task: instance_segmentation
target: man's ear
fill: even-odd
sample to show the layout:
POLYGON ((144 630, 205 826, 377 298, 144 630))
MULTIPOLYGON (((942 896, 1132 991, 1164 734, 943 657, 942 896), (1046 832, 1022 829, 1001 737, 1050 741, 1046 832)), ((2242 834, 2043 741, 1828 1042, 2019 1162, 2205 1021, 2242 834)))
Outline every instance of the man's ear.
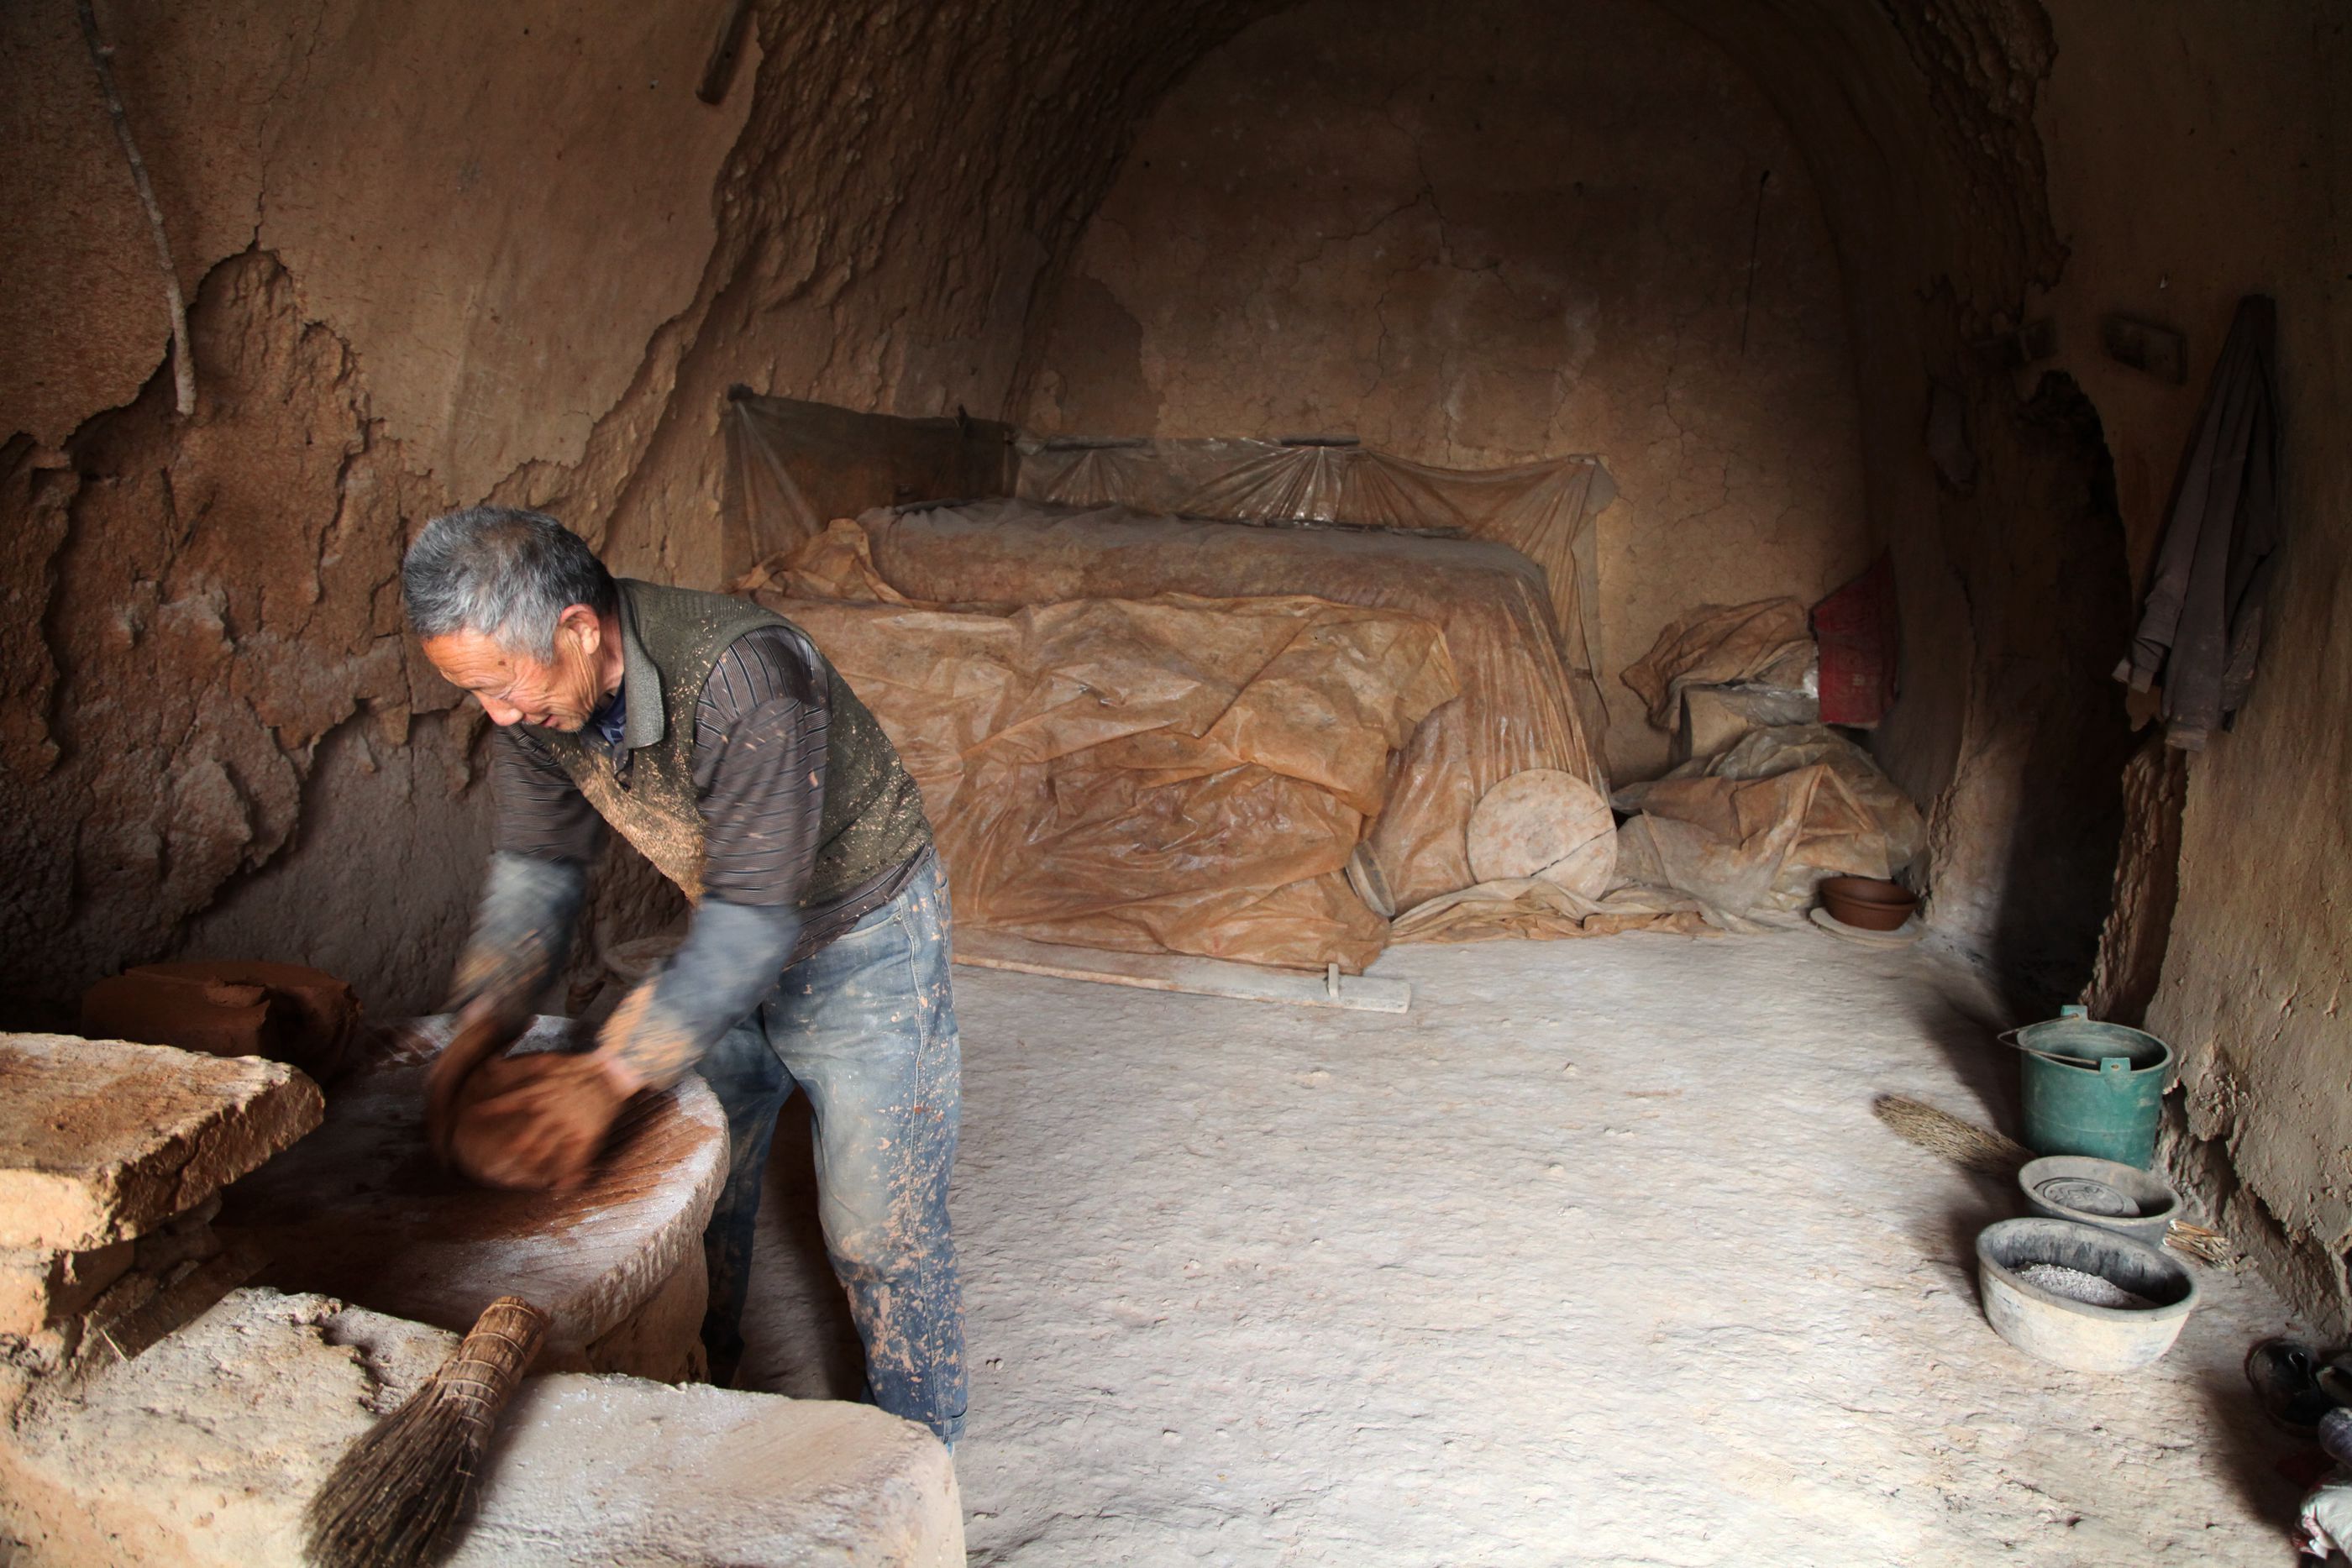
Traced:
POLYGON ((601 649, 602 626, 600 618, 593 607, 583 604, 572 604, 559 615, 558 626, 571 630, 580 640, 582 651, 592 657, 601 649))

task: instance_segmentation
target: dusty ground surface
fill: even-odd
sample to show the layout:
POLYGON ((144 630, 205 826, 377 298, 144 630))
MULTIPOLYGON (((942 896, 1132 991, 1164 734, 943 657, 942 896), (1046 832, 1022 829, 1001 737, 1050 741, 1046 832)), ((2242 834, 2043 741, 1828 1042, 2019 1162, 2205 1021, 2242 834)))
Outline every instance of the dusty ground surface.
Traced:
MULTIPOLYGON (((1972 1236, 2014 1208, 1999 1186, 1951 1171, 1893 1137, 1869 1113, 1874 1093, 1899 1091, 2011 1126, 2015 1069, 1989 1041, 1991 1003, 1971 970, 1927 950, 1869 953, 1806 933, 1700 943, 1661 937, 1395 950, 1380 967, 1417 986, 1406 1018, 1253 1007, 967 969, 956 974, 966 1049, 965 1144, 954 1198, 969 1293, 973 1405, 958 1462, 975 1564, 1221 1563, 1740 1564, 2289 1564, 2293 1492, 2270 1468, 2292 1446, 2251 1416, 2238 1366, 2247 1345, 2289 1321, 2260 1281, 2204 1270, 2205 1302, 2166 1362, 2136 1377, 2094 1378, 2027 1361, 1985 1327, 1973 1282, 1972 1236)), ((785 1138, 763 1248, 751 1372, 761 1385, 813 1395, 856 1386, 805 1211, 804 1142, 785 1138)))

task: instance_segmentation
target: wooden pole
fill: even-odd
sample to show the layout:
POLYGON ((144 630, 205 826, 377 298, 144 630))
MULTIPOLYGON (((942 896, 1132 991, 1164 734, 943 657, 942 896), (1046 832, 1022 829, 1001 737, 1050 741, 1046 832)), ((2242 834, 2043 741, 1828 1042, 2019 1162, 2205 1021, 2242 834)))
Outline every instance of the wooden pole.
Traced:
POLYGON ((136 146, 110 64, 111 47, 101 39, 90 0, 76 0, 79 24, 95 68, 112 123, 130 166, 137 193, 150 223, 163 280, 172 336, 176 411, 184 418, 193 413, 195 404, 195 378, 184 303, 159 206, 154 196, 144 162, 136 146))

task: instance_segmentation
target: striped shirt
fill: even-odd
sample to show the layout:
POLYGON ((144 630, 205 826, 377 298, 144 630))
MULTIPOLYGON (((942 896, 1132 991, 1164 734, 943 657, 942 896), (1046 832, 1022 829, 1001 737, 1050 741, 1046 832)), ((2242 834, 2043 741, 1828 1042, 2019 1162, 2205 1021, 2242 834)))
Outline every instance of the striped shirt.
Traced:
MULTIPOLYGON (((829 709, 826 680, 808 643, 786 627, 766 625, 745 633, 726 648, 713 667, 698 702, 691 768, 705 825, 703 894, 732 904, 771 907, 799 904, 819 846, 824 795, 829 709)), ((544 860, 594 864, 609 829, 552 754, 518 725, 499 729, 494 741, 495 849, 544 860)), ((822 906, 805 909, 792 963, 806 957, 898 894, 921 858, 916 855, 822 906)), ((629 752, 615 743, 614 767, 625 784, 629 752)), ((591 738, 602 738, 593 719, 591 738)))

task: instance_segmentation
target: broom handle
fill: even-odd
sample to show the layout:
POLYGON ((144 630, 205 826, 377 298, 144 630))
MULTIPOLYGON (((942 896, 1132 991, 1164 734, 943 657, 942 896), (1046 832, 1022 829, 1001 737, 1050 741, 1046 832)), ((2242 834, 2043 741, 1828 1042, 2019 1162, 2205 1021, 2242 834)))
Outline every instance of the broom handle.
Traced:
POLYGON ((547 1314, 517 1296, 498 1297, 481 1314, 455 1355, 437 1374, 437 1381, 453 1395, 472 1406, 471 1417, 485 1426, 493 1421, 511 1397, 546 1336, 550 1322, 547 1314))

